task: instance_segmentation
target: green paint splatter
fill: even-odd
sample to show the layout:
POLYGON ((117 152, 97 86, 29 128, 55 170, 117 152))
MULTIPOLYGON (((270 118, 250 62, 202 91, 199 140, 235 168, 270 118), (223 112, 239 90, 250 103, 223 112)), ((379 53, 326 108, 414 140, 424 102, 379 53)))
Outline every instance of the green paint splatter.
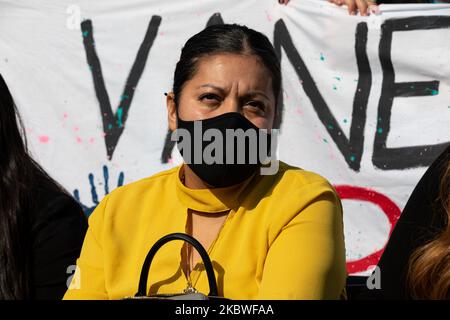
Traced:
POLYGON ((350 157, 350 161, 354 162, 356 159, 354 155, 351 155, 350 157))
POLYGON ((113 124, 109 124, 108 127, 109 130, 111 130, 113 126, 111 125, 113 124))
POLYGON ((341 81, 342 78, 338 76, 334 77, 334 79, 339 80, 337 81, 341 81))
POLYGON ((89 31, 83 31, 82 35, 83 33, 83 37, 87 37, 89 33, 89 31))
POLYGON ((333 84, 333 90, 337 90, 337 88, 335 84, 333 84))
POLYGON ((122 101, 129 98, 129 96, 127 95, 121 95, 120 97, 120 101, 122 101))
POLYGON ((334 128, 334 126, 330 124, 326 127, 328 127, 328 129, 333 130, 334 128))
POLYGON ((326 143, 328 143, 327 139, 323 138, 323 141, 326 143))
POLYGON ((324 53, 320 53, 320 60, 323 61, 325 60, 325 58, 323 54, 324 53))
POLYGON ((383 129, 382 128, 378 128, 377 131, 380 135, 383 131, 383 129))
POLYGON ((123 111, 122 107, 119 107, 117 111, 118 117, 118 125, 120 129, 123 125, 122 121, 123 111))
POLYGON ((440 92, 438 90, 434 89, 427 88, 424 90, 429 91, 431 91, 431 95, 436 95, 440 92))
POLYGON ((346 123, 349 121, 347 119, 343 119, 343 122, 346 123))

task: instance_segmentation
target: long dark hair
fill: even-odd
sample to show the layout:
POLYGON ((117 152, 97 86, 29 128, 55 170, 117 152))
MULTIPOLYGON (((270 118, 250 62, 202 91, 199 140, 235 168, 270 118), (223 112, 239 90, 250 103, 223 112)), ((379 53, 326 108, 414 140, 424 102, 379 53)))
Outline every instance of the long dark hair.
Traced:
POLYGON ((446 158, 446 166, 440 182, 439 196, 436 200, 443 209, 443 212, 435 210, 434 215, 440 214, 444 214, 443 218, 444 224, 444 228, 429 242, 415 250, 411 256, 408 266, 407 280, 408 288, 412 297, 416 299, 450 299, 450 197, 450 157, 446 158))
POLYGON ((31 268, 31 230, 29 213, 36 208, 36 191, 44 185, 66 193, 64 189, 52 179, 48 175, 28 154, 26 141, 22 123, 10 92, 4 80, 0 74, 0 214, 0 299, 29 299, 32 292, 30 284, 32 280, 31 268))
POLYGON ((187 41, 182 49, 180 58, 175 68, 173 88, 174 98, 175 105, 178 105, 180 95, 184 84, 193 77, 196 71, 196 66, 199 59, 204 56, 223 53, 248 54, 257 56, 271 74, 274 94, 276 101, 276 109, 274 123, 274 128, 278 128, 281 121, 282 108, 278 104, 280 99, 282 80, 280 62, 272 45, 268 38, 261 33, 242 25, 234 24, 220 24, 207 27, 193 36, 187 41))

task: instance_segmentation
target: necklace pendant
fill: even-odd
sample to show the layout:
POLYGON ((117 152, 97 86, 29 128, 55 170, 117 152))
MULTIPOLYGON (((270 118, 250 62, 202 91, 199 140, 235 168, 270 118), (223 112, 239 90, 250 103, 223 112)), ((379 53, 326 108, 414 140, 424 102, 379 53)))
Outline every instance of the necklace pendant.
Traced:
POLYGON ((184 290, 183 293, 188 294, 194 293, 198 292, 197 289, 195 289, 192 285, 190 281, 189 280, 187 286, 184 290))

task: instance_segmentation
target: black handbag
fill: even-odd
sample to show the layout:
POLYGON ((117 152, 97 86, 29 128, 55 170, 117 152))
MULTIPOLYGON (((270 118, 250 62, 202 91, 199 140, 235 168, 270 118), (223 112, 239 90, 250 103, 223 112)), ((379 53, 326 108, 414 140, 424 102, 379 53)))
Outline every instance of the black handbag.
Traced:
POLYGON ((215 277, 212 264, 207 252, 198 240, 187 234, 181 233, 173 233, 165 236, 160 239, 152 246, 147 255, 142 267, 139 281, 138 290, 134 297, 128 297, 124 299, 157 299, 180 300, 229 300, 219 296, 215 277), (193 246, 201 256, 207 275, 210 291, 208 295, 202 293, 191 287, 190 290, 185 289, 185 292, 181 293, 167 294, 157 294, 148 296, 146 291, 147 287, 148 275, 151 263, 157 251, 166 243, 175 240, 182 240, 187 242, 193 246))

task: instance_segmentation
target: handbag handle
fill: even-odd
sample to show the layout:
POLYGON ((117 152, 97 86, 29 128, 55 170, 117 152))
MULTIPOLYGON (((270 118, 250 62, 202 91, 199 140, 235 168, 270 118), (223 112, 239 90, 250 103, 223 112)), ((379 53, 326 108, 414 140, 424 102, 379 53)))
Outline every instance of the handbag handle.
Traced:
POLYGON ((212 264, 207 252, 201 244, 194 238, 187 234, 183 233, 172 233, 163 237, 156 242, 151 248, 147 255, 141 270, 140 278, 139 282, 138 291, 135 296, 146 296, 147 283, 148 279, 148 275, 151 263, 156 253, 162 246, 168 242, 175 240, 182 240, 192 245, 197 251, 200 255, 204 264, 207 275, 209 285, 210 289, 208 296, 218 296, 217 286, 212 264))

